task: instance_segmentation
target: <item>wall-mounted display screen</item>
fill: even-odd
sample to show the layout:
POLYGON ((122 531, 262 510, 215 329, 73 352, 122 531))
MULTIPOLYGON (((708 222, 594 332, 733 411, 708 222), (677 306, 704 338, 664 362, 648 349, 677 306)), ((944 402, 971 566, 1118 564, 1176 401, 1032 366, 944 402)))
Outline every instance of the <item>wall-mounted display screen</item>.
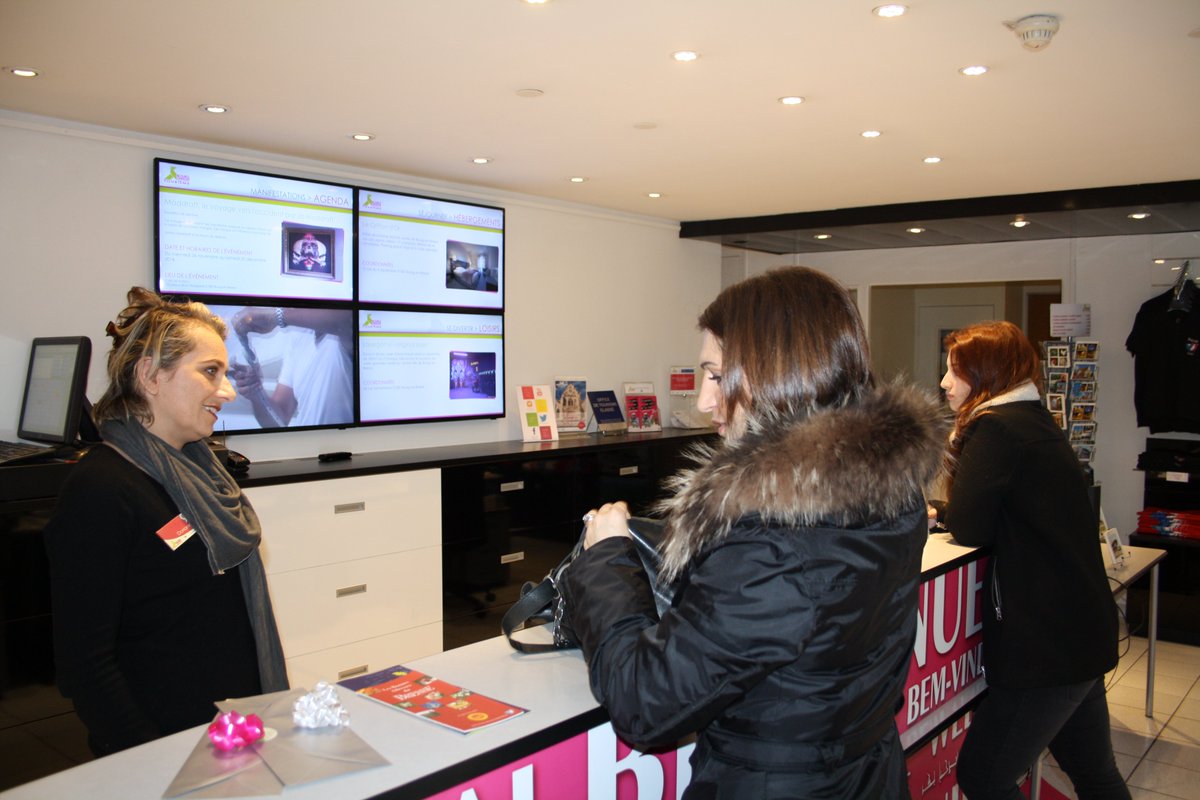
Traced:
POLYGON ((226 321, 230 379, 239 396, 220 411, 216 431, 235 432, 321 427, 344 427, 354 424, 354 380, 355 310, 348 308, 321 308, 286 306, 226 305, 209 304, 209 308, 226 321))
POLYGON ((350 301, 354 298, 353 271, 353 187, 159 159, 156 163, 156 247, 159 292, 174 294, 350 301))
POLYGON ((343 427, 368 424, 462 420, 504 416, 504 209, 168 159, 154 160, 156 284, 162 294, 202 301, 226 321, 229 376, 239 396, 221 410, 216 430, 231 433, 343 427))
POLYGON ((498 310, 503 309, 504 257, 504 209, 359 188, 358 195, 359 300, 365 303, 391 303, 498 310))
POLYGON ((504 416, 503 369, 503 317, 498 315, 359 309, 359 358, 360 420, 365 423, 504 416))

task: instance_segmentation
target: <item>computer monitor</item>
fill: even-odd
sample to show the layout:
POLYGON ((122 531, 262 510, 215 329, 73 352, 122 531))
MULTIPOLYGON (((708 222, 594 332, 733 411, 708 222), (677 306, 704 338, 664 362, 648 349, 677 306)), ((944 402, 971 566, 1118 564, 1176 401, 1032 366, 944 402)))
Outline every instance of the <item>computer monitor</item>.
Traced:
MULTIPOLYGON (((31 441, 60 446, 76 444, 80 431, 81 417, 86 406, 86 385, 91 353, 91 340, 84 336, 68 337, 47 337, 35 338, 32 343, 18 429, 18 437, 31 441)), ((92 426, 85 424, 85 431, 92 426)))

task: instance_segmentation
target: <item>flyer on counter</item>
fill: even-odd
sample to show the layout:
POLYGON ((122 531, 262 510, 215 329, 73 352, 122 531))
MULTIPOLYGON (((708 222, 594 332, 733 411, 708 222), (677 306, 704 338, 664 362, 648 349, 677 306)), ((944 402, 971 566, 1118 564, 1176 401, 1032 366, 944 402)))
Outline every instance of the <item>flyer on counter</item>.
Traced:
POLYGON ((339 685, 371 699, 461 733, 468 733, 486 728, 524 714, 527 710, 465 689, 401 665, 396 665, 386 669, 340 681, 339 685))

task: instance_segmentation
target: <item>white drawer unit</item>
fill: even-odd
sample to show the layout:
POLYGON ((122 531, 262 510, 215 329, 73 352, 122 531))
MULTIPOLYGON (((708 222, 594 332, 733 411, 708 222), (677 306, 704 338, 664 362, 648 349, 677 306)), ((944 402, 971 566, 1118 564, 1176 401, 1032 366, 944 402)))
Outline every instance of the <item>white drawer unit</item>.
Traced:
POLYGON ((440 470, 419 470, 249 488, 246 492, 260 518, 263 531, 263 554, 266 570, 270 574, 437 545, 441 542, 440 470))
POLYGON ((262 523, 264 561, 283 648, 293 685, 311 685, 316 679, 337 680, 338 674, 370 662, 371 670, 441 651, 442 604, 441 471, 429 469, 256 487, 245 490, 262 523))
POLYGON ((284 652, 290 657, 325 648, 440 621, 442 605, 441 576, 441 547, 428 547, 417 550, 303 570, 272 574, 268 578, 284 652))
POLYGON ((291 687, 312 689, 317 682, 322 680, 332 683, 344 678, 410 662, 416 659, 442 651, 442 628, 438 622, 395 633, 354 642, 309 654, 286 659, 291 687))

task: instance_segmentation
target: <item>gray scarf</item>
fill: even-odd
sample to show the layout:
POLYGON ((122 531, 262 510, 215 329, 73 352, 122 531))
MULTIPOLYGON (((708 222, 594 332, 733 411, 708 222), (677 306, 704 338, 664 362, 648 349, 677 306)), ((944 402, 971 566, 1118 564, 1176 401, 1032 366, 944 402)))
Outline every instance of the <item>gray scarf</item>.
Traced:
POLYGON ((106 420, 101 427, 102 439, 160 484, 205 544, 213 575, 237 567, 256 644, 262 693, 274 692, 289 688, 282 650, 259 549, 261 530, 257 515, 237 484, 204 442, 190 442, 178 451, 150 432, 136 420, 106 420))

